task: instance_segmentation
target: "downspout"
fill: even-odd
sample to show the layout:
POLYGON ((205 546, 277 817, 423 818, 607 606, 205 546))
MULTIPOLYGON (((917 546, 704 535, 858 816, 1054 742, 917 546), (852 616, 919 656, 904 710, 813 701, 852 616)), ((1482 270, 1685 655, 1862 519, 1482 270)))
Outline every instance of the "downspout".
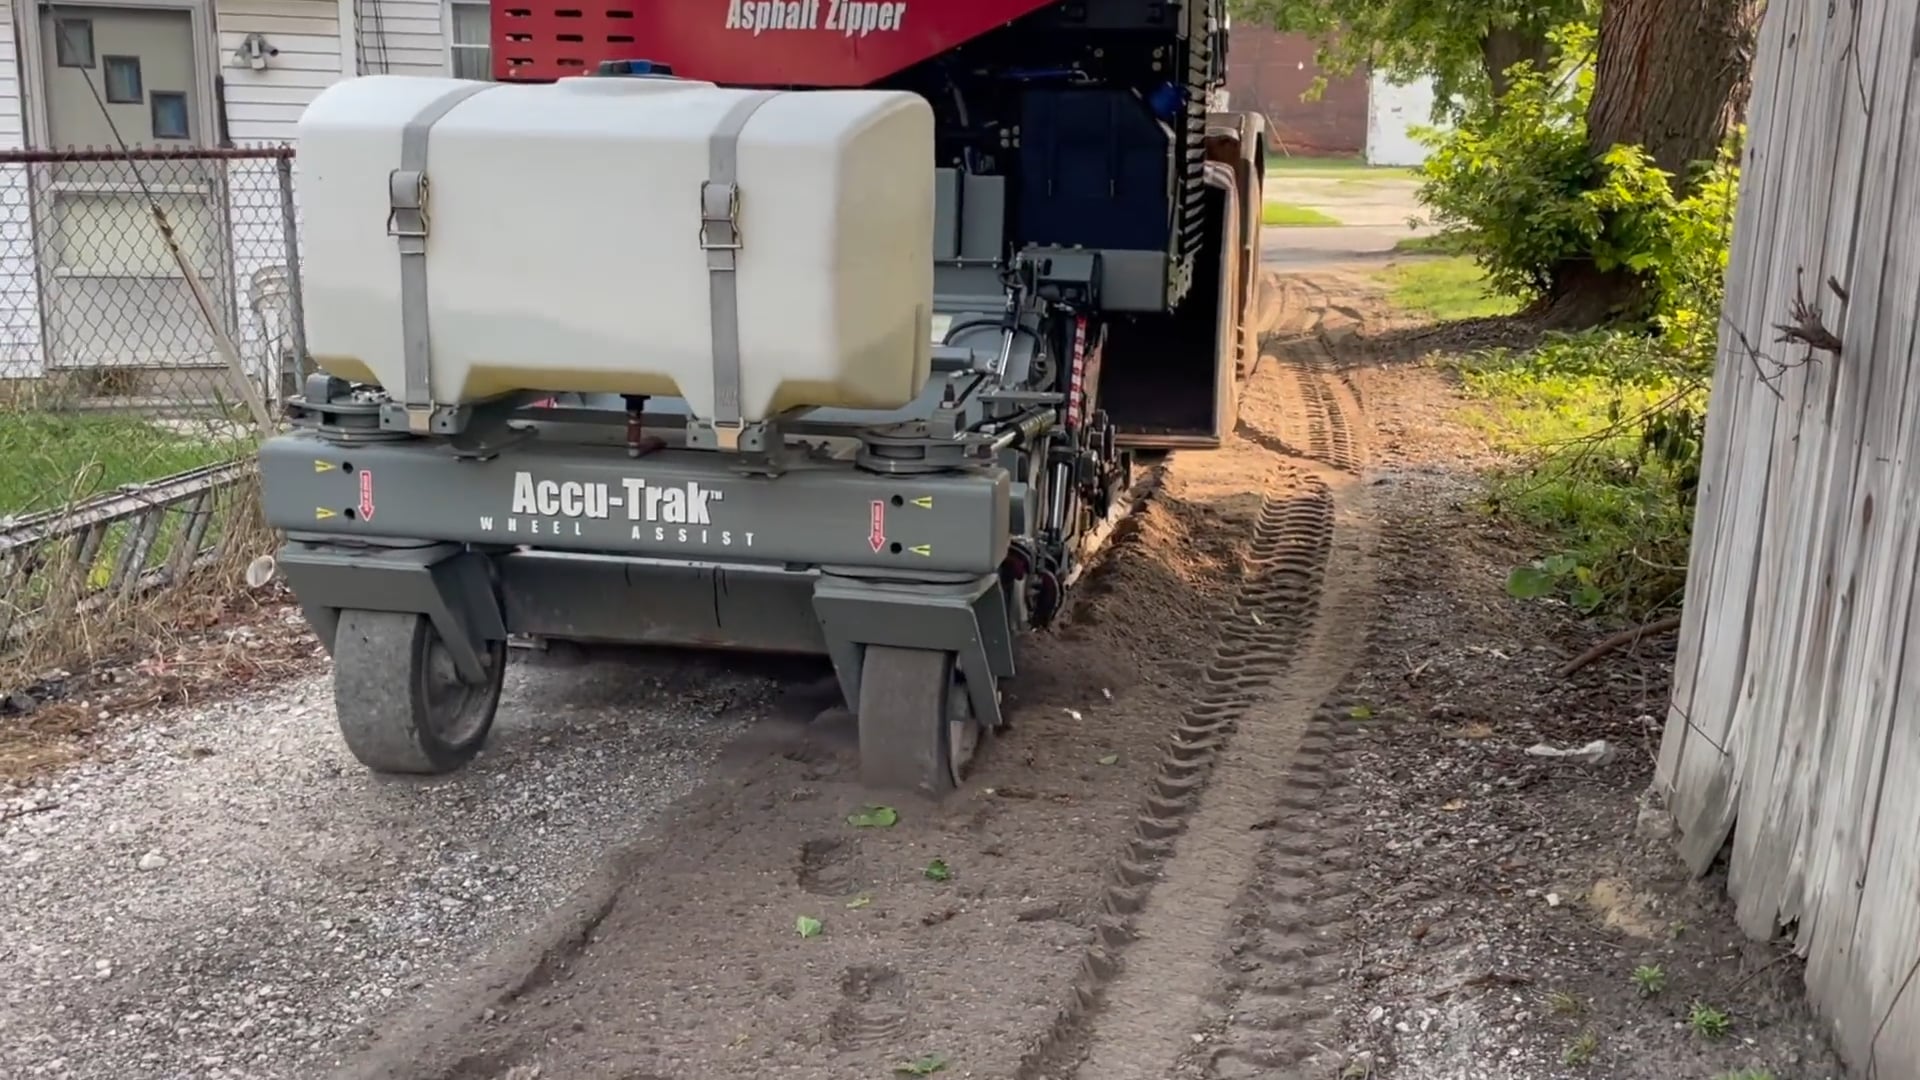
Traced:
POLYGON ((224 149, 231 149, 235 146, 231 138, 227 92, 227 85, 224 74, 216 73, 214 81, 218 145, 224 149))

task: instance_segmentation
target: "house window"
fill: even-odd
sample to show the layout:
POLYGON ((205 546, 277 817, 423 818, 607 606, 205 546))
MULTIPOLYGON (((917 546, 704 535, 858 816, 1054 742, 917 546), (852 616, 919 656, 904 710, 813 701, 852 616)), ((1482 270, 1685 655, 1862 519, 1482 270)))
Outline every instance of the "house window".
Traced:
POLYGON ((151 95, 151 117, 153 134, 156 139, 175 139, 184 140, 190 138, 187 98, 185 92, 155 91, 151 95))
POLYGON ((450 46, 452 75, 457 78, 483 80, 492 80, 489 3, 466 0, 450 0, 451 29, 450 46))
POLYGON ((144 98, 139 57, 129 56, 106 56, 104 60, 105 70, 105 93, 107 102, 118 104, 139 104, 144 98))
POLYGON ((93 27, 91 20, 64 18, 56 18, 56 56, 58 67, 92 68, 95 64, 94 53, 93 27))

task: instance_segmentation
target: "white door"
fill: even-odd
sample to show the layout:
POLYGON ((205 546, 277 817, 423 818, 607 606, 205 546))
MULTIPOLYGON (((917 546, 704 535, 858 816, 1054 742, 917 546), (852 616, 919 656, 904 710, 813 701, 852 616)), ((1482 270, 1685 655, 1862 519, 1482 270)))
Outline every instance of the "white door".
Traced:
MULTIPOLYGON (((60 162, 42 170, 35 215, 47 318, 49 364, 56 367, 199 366, 218 362, 213 339, 150 208, 150 200, 164 211, 176 241, 221 314, 228 310, 228 254, 223 225, 220 162, 189 159, 120 159, 60 162)), ((210 145, 202 123, 203 89, 198 85, 193 15, 186 10, 47 4, 41 8, 40 31, 49 148, 187 150, 210 145)))

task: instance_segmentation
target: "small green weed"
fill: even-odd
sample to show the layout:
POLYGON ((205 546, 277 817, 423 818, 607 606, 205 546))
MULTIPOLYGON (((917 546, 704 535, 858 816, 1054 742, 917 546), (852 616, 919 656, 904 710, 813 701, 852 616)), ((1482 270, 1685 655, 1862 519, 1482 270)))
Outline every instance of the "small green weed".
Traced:
POLYGON ((1584 1010, 1584 1005, 1578 997, 1563 991, 1554 991, 1547 995, 1546 1002, 1551 1012, 1556 1015, 1569 1017, 1580 1015, 1584 1010))
POLYGON ((1642 996, 1651 997, 1663 992, 1667 984, 1667 975, 1659 965, 1643 965, 1636 968, 1632 975, 1632 980, 1642 996))
POLYGON ((1563 1063, 1569 1066, 1585 1066, 1592 1062, 1599 1049, 1599 1038, 1592 1030, 1585 1030, 1568 1045, 1563 1053, 1563 1063))
POLYGON ((1725 1012, 1696 1001, 1692 1006, 1689 1014, 1688 1025, 1695 1034, 1707 1039, 1719 1039, 1725 1037, 1731 1027, 1732 1020, 1725 1012))

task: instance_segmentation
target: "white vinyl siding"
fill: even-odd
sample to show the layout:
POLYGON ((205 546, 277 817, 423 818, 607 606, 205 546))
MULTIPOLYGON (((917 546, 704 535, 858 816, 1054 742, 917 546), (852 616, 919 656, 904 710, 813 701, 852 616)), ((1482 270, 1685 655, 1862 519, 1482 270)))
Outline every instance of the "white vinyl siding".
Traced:
MULTIPOLYGON (((42 373, 37 279, 35 274, 25 165, 0 166, 0 380, 35 377, 42 373)), ((0 21, 0 145, 0 149, 17 150, 25 147, 25 127, 15 24, 10 18, 0 21)))

